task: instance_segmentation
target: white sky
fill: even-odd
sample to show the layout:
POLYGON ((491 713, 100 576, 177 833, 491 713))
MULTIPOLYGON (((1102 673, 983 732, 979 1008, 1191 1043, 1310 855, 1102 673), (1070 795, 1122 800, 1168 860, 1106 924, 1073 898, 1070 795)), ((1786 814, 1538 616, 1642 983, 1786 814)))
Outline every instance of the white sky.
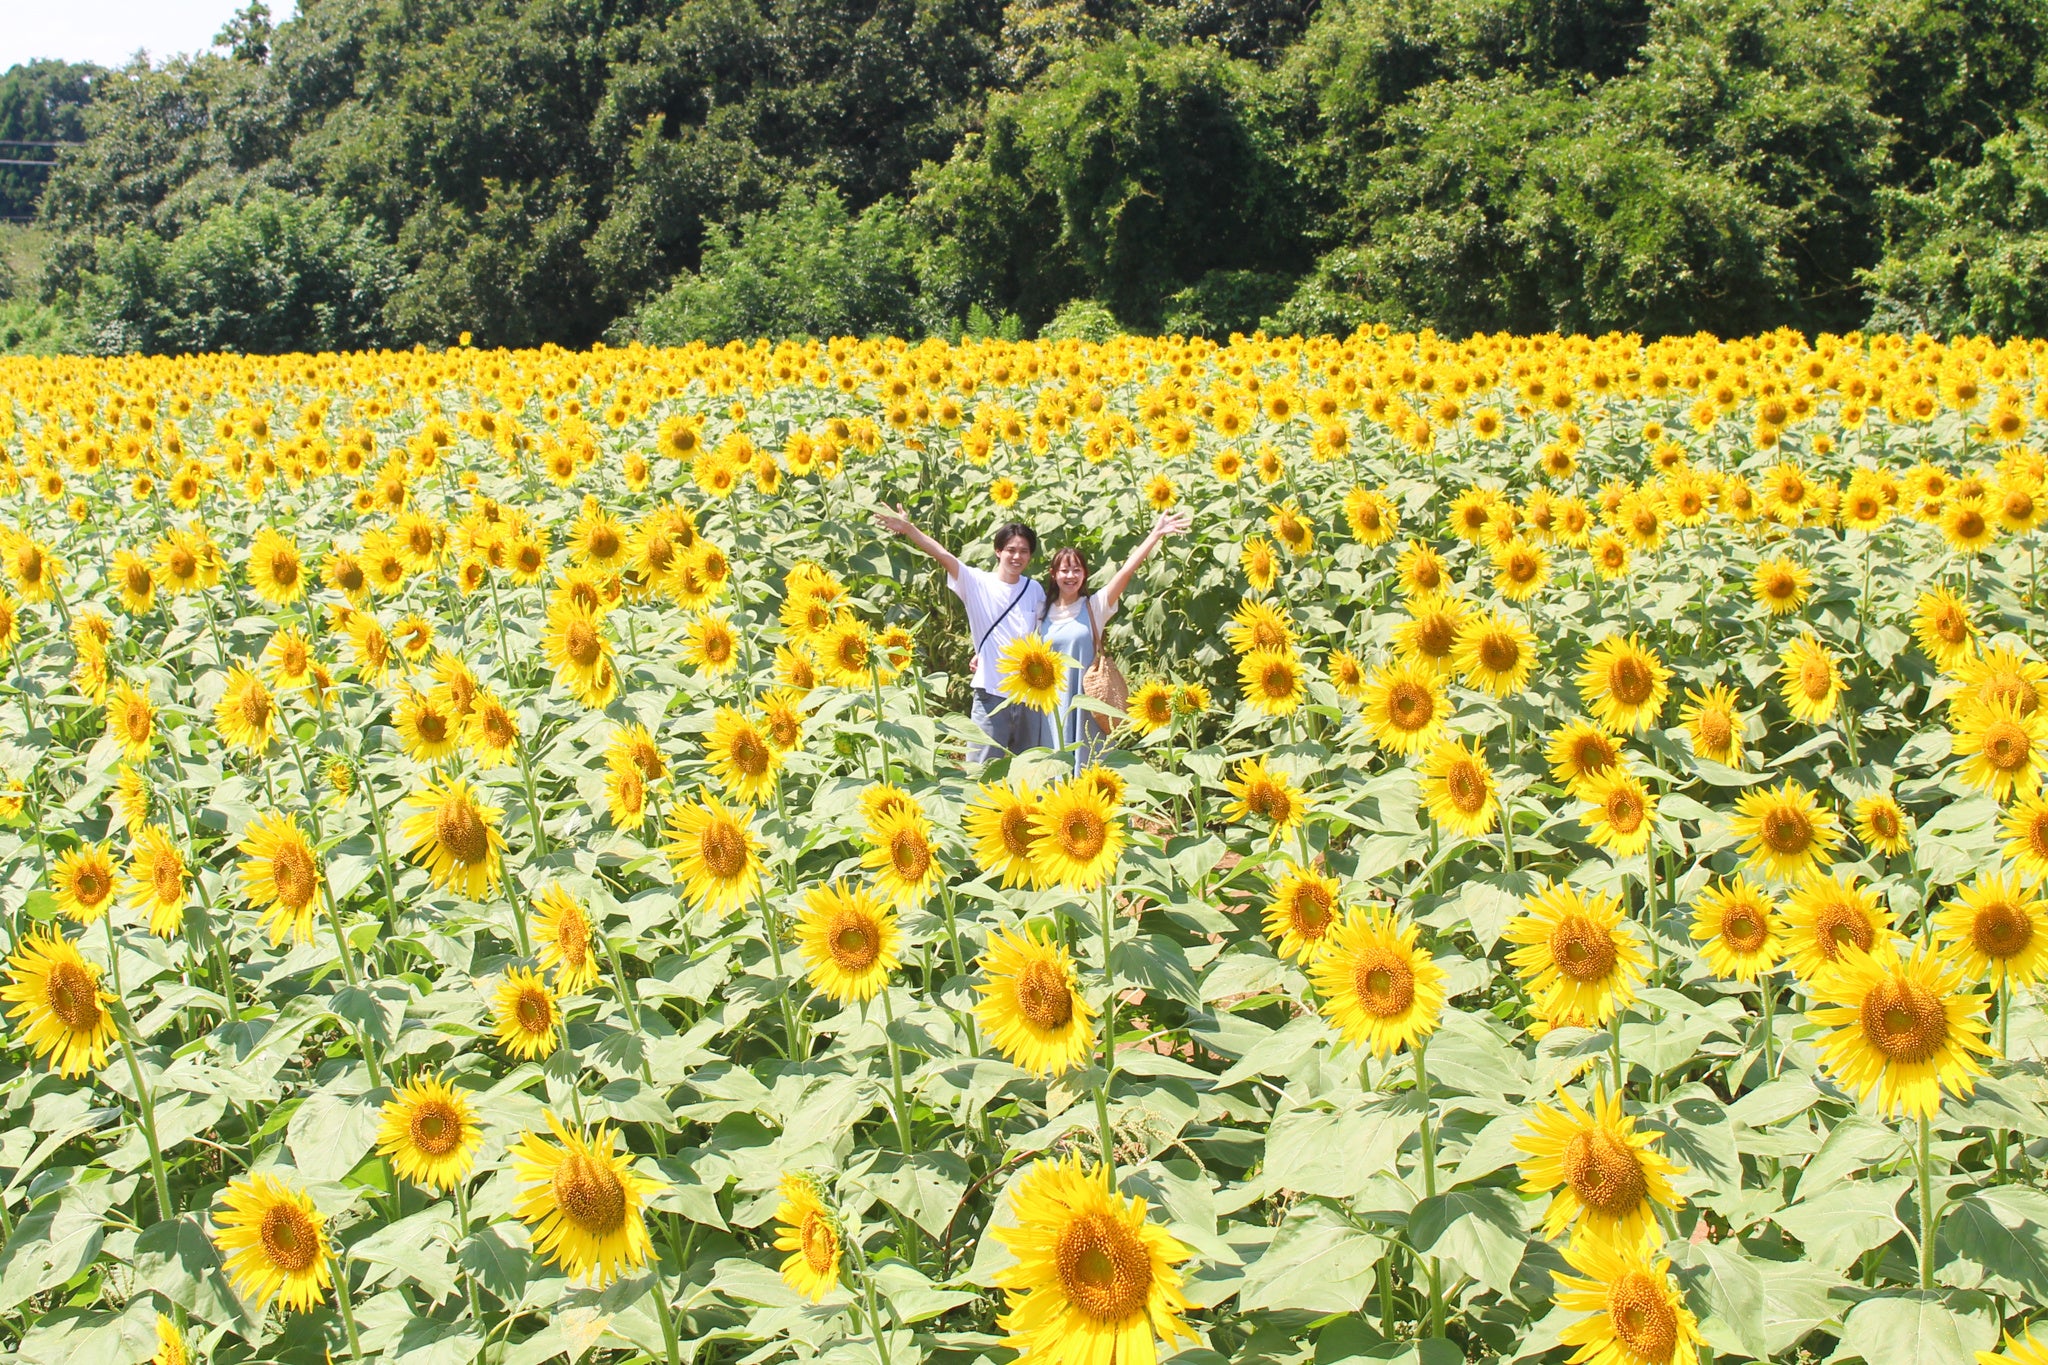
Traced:
MULTIPOLYGON (((43 58, 94 62, 108 67, 123 65, 138 48, 146 50, 154 61, 207 48, 226 20, 244 5, 247 0, 0 0, 0 71, 22 62, 43 58)), ((274 24, 296 12, 296 0, 268 0, 274 24)))

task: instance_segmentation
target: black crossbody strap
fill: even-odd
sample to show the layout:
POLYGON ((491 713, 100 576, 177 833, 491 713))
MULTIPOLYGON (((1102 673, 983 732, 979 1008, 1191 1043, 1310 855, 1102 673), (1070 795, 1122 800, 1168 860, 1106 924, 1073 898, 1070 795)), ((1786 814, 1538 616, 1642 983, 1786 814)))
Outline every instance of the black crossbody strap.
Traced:
POLYGON ((976 642, 975 653, 979 654, 993 630, 1004 621, 1028 590, 1031 580, 1026 579, 1020 585, 1016 593, 1004 610, 990 625, 976 642))

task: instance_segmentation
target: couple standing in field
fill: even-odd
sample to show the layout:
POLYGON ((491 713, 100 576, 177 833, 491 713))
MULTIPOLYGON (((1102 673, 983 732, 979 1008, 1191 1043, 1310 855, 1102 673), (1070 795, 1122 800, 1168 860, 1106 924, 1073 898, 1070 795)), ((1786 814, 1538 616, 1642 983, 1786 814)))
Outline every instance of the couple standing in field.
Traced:
POLYGON ((1089 762, 1103 734, 1088 712, 1072 704, 1082 689, 1083 677, 1100 652, 1102 633, 1135 572, 1168 536, 1185 531, 1192 523, 1186 512, 1161 513, 1150 532, 1098 592, 1088 592, 1089 567, 1081 551, 1069 545, 1054 552, 1047 584, 1027 577, 1038 548, 1037 532, 1021 522, 1008 522, 992 536, 998 567, 992 572, 971 566, 912 523, 902 506, 876 514, 876 522, 934 559, 946 571, 948 586, 964 603, 974 647, 972 717, 989 741, 969 751, 969 761, 979 762, 1049 744, 1074 753, 1077 771, 1089 762), (1009 644, 1036 633, 1068 662, 1055 709, 1050 716, 1007 700, 999 690, 999 661, 1009 644))

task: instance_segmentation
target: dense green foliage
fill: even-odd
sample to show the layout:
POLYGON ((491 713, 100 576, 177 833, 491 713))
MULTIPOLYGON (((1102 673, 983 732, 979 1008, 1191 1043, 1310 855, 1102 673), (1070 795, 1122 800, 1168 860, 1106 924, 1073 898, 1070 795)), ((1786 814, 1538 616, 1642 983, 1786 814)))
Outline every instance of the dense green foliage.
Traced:
MULTIPOLYGON (((16 66, 0 74, 0 160, 40 161, 51 157, 55 149, 44 144, 80 141, 85 136, 83 113, 99 70, 91 66, 51 61, 39 61, 16 66)), ((49 172, 31 167, 0 166, 0 219, 31 218, 49 172)))
POLYGON ((212 54, 94 76, 77 68, 18 68, 0 81, 0 136, 70 117, 89 142, 50 176, 40 213, 63 236, 41 283, 44 301, 83 313, 101 345, 279 347, 451 341, 462 330, 502 344, 841 330, 958 333, 974 308, 1040 329, 1073 299, 1103 305, 1124 328, 1193 332, 1427 323, 1446 330, 1855 328, 1876 317, 1894 325, 2038 331, 2048 310, 2040 243, 2040 119, 2048 116, 2048 9, 2034 0, 1271 0, 1243 6, 1195 0, 310 0, 274 31, 259 4, 230 24, 212 54), (334 270, 303 279, 294 233, 252 231, 250 204, 350 243, 334 270), (234 300, 180 273, 233 259, 263 280, 234 300))

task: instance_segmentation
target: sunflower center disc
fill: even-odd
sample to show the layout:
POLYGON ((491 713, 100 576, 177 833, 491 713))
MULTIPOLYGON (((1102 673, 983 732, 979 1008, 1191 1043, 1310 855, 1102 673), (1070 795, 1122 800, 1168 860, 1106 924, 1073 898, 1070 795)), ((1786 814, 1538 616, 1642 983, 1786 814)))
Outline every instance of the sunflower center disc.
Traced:
POLYGON ((1801 853, 1807 849, 1812 839, 1812 825, 1804 813, 1794 808, 1780 806, 1767 811, 1761 820, 1760 831, 1765 845, 1779 855, 1791 855, 1801 853))
POLYGON ((488 832, 480 812, 468 799, 452 799, 444 802, 437 813, 435 826, 437 840, 455 861, 465 866, 477 866, 486 860, 489 850, 488 832))
POLYGON ((317 873, 310 851, 294 841, 278 847, 272 858, 271 872, 279 904, 289 911, 296 912, 310 903, 316 889, 317 873))
POLYGON ((552 1025, 552 1008, 544 993, 537 990, 528 990, 521 993, 515 1008, 515 1013, 522 1031, 531 1034, 538 1034, 548 1031, 552 1025))
POLYGON ((1829 961, 1837 959, 1841 945, 1852 945, 1860 951, 1868 952, 1874 941, 1874 928, 1866 916, 1851 906, 1837 904, 1824 907, 1817 919, 1816 940, 1829 961))
POLYGON ((1646 1196, 1647 1185, 1639 1159, 1631 1147, 1601 1127, 1577 1132, 1567 1141, 1562 1155, 1565 1177, 1580 1202, 1608 1216, 1620 1216, 1636 1208, 1646 1196))
POLYGON ((804 1215, 800 1231, 802 1251, 808 1265, 816 1274, 825 1275, 831 1272, 838 1253, 837 1238, 826 1218, 815 1212, 809 1212, 804 1215))
POLYGON ((1414 1001, 1415 981, 1412 966, 1393 955, 1380 950, 1362 954, 1354 973, 1354 982, 1361 1006, 1374 1017, 1382 1019, 1398 1018, 1406 1013, 1414 1001))
POLYGON ((1463 814, 1474 815, 1485 806, 1488 796, 1488 788, 1483 774, 1472 763, 1460 763, 1446 774, 1446 785, 1454 806, 1463 814))
POLYGON ((169 902, 181 899, 183 892, 181 867, 169 858, 162 858, 152 865, 151 877, 154 893, 159 900, 169 902))
POLYGON ((1006 850, 1013 858, 1028 862, 1031 855, 1030 811, 1019 804, 1004 811, 1001 828, 1002 839, 1006 850))
POLYGON ((1730 946, 1743 953, 1754 952, 1763 945, 1766 937, 1763 923, 1753 914, 1746 910, 1739 910, 1730 914, 1723 923, 1722 937, 1730 946))
POLYGON ((1925 1062, 1936 1055, 1948 1038, 1947 1014, 1941 1000, 1925 987, 1908 979, 1888 978, 1871 987, 1860 1008, 1860 1023, 1867 1040, 1890 1061, 1909 1063, 1925 1062))
POLYGON ((1418 730, 1431 719, 1434 710, 1430 697, 1423 689, 1409 685, 1404 685, 1394 689, 1389 698, 1389 714, 1395 725, 1404 730, 1418 730))
POLYGON ((1628 706, 1638 706, 1647 701, 1654 687, 1654 678, 1648 667, 1640 660, 1630 657, 1625 657, 1615 662, 1610 671, 1610 691, 1617 700, 1628 706))
POLYGON ((414 1118, 411 1134, 415 1147, 430 1156, 441 1157, 455 1150, 461 1137, 461 1121, 451 1107, 441 1101, 433 1101, 422 1106, 414 1118))
POLYGON ((1629 788, 1618 788, 1610 795, 1606 809, 1607 822, 1619 833, 1630 834, 1639 828, 1643 821, 1645 813, 1643 804, 1629 788))
POLYGON ((564 633, 564 651, 574 665, 583 669, 589 669, 596 664, 600 656, 600 641, 595 627, 587 620, 573 619, 564 633))
POLYGON ((1519 665, 1521 654, 1519 643, 1511 636, 1503 634, 1489 634, 1480 642, 1478 656, 1483 666, 1489 671, 1495 673, 1509 673, 1519 665))
POLYGON ((2000 721, 1987 729, 1983 742, 1982 750, 1987 761, 2000 772, 2013 772, 2026 767, 2031 755, 2031 743, 2025 730, 2014 722, 2000 721))
POLYGON ((1612 972, 1618 958, 1611 934, 1575 915, 1560 921, 1552 931, 1550 941, 1552 958, 1560 972, 1576 981, 1591 982, 1605 980, 1612 972))
POLYGON ((1056 1030, 1066 1027, 1073 1018, 1073 1000, 1071 988, 1064 974, 1053 962, 1034 960, 1025 965, 1016 978, 1015 991, 1017 1008, 1027 1021, 1040 1030, 1056 1030))
POLYGON ((839 966, 848 971, 862 971, 871 966, 879 955, 879 942, 866 924, 855 922, 842 923, 832 939, 832 954, 839 966))
POLYGON ((101 1010, 93 977, 86 969, 73 962, 58 962, 48 973, 45 998, 51 1013, 69 1030, 76 1032, 96 1028, 101 1022, 101 1010))
POLYGON ((1833 673, 1829 664, 1820 660, 1810 660, 1802 665, 1799 677, 1800 687, 1805 697, 1817 702, 1826 697, 1833 688, 1833 673))
POLYGON ((1634 1360, 1646 1362, 1666 1362, 1672 1358, 1678 1342, 1678 1321, 1660 1286, 1642 1271, 1629 1271, 1615 1281, 1609 1292, 1609 1313, 1615 1336, 1634 1360))
POLYGON ((890 849, 891 861, 899 877, 907 881, 914 882, 924 877, 931 864, 931 852, 928 844, 921 834, 913 830, 903 830, 892 839, 890 849))
POLYGON ((1067 816, 1060 826, 1066 853, 1073 859, 1084 862, 1092 860, 1100 853, 1106 832, 1101 821, 1088 811, 1075 811, 1067 816))
POLYGON ((295 1205, 281 1202, 264 1211, 260 1233, 267 1259, 274 1267, 288 1276, 304 1273, 313 1266, 319 1255, 319 1241, 317 1233, 306 1213, 295 1205))
POLYGON ((239 708, 245 723, 251 730, 260 731, 267 729, 272 711, 272 701, 267 691, 259 686, 250 686, 242 692, 239 708))
POLYGON ((1297 888, 1292 899, 1291 918, 1297 931, 1307 937, 1320 938, 1332 919, 1332 899, 1327 889, 1319 883, 1307 883, 1297 888))
POLYGON ((742 832, 728 822, 718 821, 705 828, 700 840, 700 855, 706 867, 717 880, 729 880, 738 876, 745 867, 747 851, 742 832))
POLYGON ((563 1158, 554 1175, 552 1186, 556 1201, 566 1218, 587 1234, 601 1235, 617 1232, 625 1223, 625 1188, 609 1162, 582 1151, 572 1151, 563 1158))
POLYGON ((2032 920, 2011 902, 1998 901, 1980 908, 1974 916, 1971 927, 1972 940, 1977 949, 1988 957, 2002 959, 2015 956, 2029 945, 2033 936, 2032 920))
POLYGON ((1137 1236, 1116 1220, 1097 1212, 1078 1216, 1059 1235, 1056 1250, 1058 1274, 1067 1299, 1086 1316, 1102 1323, 1122 1322, 1145 1311, 1154 1279, 1149 1253, 1137 1236))

